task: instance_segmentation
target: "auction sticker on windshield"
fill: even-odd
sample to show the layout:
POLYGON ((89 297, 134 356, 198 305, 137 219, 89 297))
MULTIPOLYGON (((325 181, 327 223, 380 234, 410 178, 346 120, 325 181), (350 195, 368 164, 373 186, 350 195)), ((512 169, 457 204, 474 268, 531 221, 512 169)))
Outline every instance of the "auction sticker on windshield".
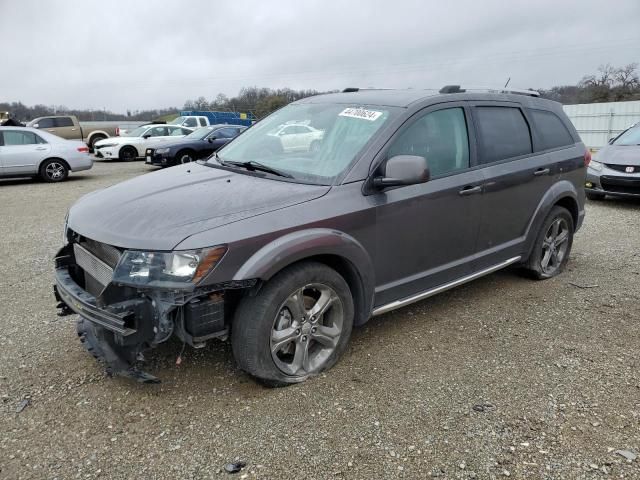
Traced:
POLYGON ((370 121, 374 121, 378 119, 383 113, 379 111, 370 110, 359 108, 345 108, 339 115, 339 116, 362 119, 370 121))

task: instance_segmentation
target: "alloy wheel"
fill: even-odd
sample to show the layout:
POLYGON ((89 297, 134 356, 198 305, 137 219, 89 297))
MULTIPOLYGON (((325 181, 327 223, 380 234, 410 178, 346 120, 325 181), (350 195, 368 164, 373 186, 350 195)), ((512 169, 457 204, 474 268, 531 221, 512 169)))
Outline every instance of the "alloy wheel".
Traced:
POLYGON ((302 287, 291 293, 279 309, 273 324, 270 340, 271 355, 276 365, 280 370, 289 375, 301 376, 320 371, 337 347, 342 333, 344 320, 344 308, 339 296, 332 288, 326 285, 314 283, 302 287))
POLYGON ((546 274, 553 274, 562 264, 567 252, 569 242, 568 242, 570 234, 568 222, 563 218, 556 218, 551 224, 545 234, 542 244, 542 250, 541 265, 542 271, 546 274))
POLYGON ((45 169, 45 174, 50 180, 55 181, 63 178, 65 174, 65 166, 58 162, 50 162, 45 169))

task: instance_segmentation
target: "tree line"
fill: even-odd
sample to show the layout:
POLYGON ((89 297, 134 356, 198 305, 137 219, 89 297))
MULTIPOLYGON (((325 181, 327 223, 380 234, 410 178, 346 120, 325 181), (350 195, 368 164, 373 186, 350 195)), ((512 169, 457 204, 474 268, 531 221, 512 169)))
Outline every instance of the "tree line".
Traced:
MULTIPOLYGON (((620 67, 615 67, 609 64, 601 65, 595 74, 586 75, 575 85, 556 86, 549 89, 538 89, 542 97, 568 104, 636 100, 640 100, 640 77, 637 62, 620 67)), ((185 102, 181 110, 195 110, 234 111, 252 114, 257 118, 261 118, 289 103, 306 97, 323 93, 331 93, 312 90, 295 90, 288 88, 275 89, 260 87, 243 87, 237 95, 233 97, 220 93, 211 100, 203 96, 185 102)), ((149 120, 166 119, 179 114, 179 109, 175 107, 118 113, 105 110, 71 109, 64 106, 48 106, 40 104, 29 107, 18 101, 16 102, 0 102, 0 111, 9 111, 14 118, 24 121, 39 117, 58 114, 75 115, 82 121, 99 120, 149 120)))

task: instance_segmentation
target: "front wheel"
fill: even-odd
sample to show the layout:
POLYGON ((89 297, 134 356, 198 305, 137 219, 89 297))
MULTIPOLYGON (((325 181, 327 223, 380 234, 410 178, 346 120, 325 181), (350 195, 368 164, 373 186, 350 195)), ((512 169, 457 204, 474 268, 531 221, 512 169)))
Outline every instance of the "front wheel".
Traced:
POLYGON ((137 150, 133 147, 129 146, 124 146, 126 147, 122 147, 119 153, 119 157, 121 160, 126 162, 136 160, 138 156, 138 154, 137 150))
POLYGON ((176 163, 179 164, 189 163, 193 161, 194 161, 194 156, 193 152, 189 151, 180 151, 176 156, 176 163))
POLYGON ((322 263, 306 262, 289 267, 275 276, 254 296, 245 297, 240 303, 233 322, 231 339, 234 356, 240 368, 268 386, 282 386, 303 381, 332 367, 344 351, 352 332, 354 313, 353 299, 348 284, 337 272, 322 263))
POLYGON ((574 223, 571 213, 565 207, 555 206, 548 215, 539 232, 529 259, 524 267, 537 279, 546 279, 557 275, 563 271, 568 261, 573 241, 574 223))

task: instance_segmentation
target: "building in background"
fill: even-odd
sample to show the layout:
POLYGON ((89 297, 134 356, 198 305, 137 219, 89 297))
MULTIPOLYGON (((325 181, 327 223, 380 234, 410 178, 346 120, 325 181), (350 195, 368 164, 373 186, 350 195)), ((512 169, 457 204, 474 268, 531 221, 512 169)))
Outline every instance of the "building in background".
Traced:
POLYGON ((565 105, 564 110, 573 123, 587 147, 596 150, 606 145, 610 138, 614 137, 630 126, 640 121, 640 101, 595 103, 585 104, 565 105))

